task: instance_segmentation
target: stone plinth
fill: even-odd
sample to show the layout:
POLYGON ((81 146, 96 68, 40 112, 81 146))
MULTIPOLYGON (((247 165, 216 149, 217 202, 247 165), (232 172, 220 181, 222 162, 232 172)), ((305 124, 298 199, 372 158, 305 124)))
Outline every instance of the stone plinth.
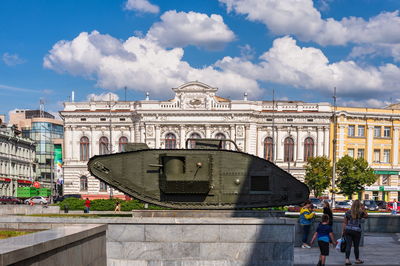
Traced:
POLYGON ((40 265, 44 266, 63 265, 106 265, 106 225, 72 225, 68 226, 63 226, 49 230, 39 232, 17 237, 0 240, 0 265, 40 265))
POLYGON ((235 265, 293 265, 294 224, 290 221, 278 218, 257 219, 253 218, 132 218, 132 223, 126 224, 109 224, 107 236, 108 265, 235 265))
POLYGON ((285 211, 278 211, 270 210, 272 211, 242 210, 132 210, 132 217, 190 217, 194 218, 211 217, 221 218, 226 217, 248 217, 252 218, 275 217, 285 217, 285 211))

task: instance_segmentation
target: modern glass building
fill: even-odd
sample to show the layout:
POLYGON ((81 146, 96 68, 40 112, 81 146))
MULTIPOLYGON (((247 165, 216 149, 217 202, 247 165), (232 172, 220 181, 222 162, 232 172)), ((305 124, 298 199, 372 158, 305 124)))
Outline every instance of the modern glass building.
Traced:
POLYGON ((37 178, 42 187, 54 188, 54 194, 60 194, 60 186, 56 186, 56 184, 62 184, 62 169, 60 172, 60 167, 63 163, 60 163, 60 149, 62 155, 62 146, 64 134, 63 125, 63 121, 55 118, 52 114, 44 111, 34 110, 15 110, 10 115, 10 124, 16 124, 22 132, 22 136, 33 140, 36 144, 37 178), (58 154, 56 159, 56 153, 58 154))

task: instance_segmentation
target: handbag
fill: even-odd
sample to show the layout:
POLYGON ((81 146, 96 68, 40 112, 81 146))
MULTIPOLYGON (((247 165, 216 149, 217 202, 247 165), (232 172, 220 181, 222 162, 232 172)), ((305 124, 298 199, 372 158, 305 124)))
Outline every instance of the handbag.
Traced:
POLYGON ((344 253, 346 250, 346 241, 344 237, 342 237, 341 240, 340 247, 340 251, 344 253))

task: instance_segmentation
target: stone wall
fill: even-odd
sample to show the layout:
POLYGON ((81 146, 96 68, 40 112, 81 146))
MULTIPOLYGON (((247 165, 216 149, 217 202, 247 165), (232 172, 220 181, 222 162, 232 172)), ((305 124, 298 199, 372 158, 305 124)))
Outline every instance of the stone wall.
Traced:
POLYGON ((28 205, 16 205, 0 204, 0 215, 4 215, 23 214, 25 215, 30 214, 51 214, 55 213, 59 214, 60 210, 59 206, 50 206, 36 205, 32 206, 28 205))
POLYGON ((72 225, 68 226, 61 226, 53 229, 11 238, 0 240, 0 265, 39 265, 43 266, 64 265, 107 265, 106 246, 106 225, 72 225))

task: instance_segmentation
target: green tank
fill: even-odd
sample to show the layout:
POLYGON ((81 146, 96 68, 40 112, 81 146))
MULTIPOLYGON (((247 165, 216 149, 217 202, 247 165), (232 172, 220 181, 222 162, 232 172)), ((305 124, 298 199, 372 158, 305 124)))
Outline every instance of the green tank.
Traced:
POLYGON ((144 143, 131 143, 127 145, 126 152, 92 157, 88 163, 88 168, 91 174, 109 185, 139 200, 161 206, 177 209, 227 209, 280 206, 303 203, 309 196, 309 190, 307 186, 288 173, 269 161, 247 153, 241 152, 233 141, 228 140, 204 139, 188 139, 186 143, 186 149, 151 149, 144 143))

